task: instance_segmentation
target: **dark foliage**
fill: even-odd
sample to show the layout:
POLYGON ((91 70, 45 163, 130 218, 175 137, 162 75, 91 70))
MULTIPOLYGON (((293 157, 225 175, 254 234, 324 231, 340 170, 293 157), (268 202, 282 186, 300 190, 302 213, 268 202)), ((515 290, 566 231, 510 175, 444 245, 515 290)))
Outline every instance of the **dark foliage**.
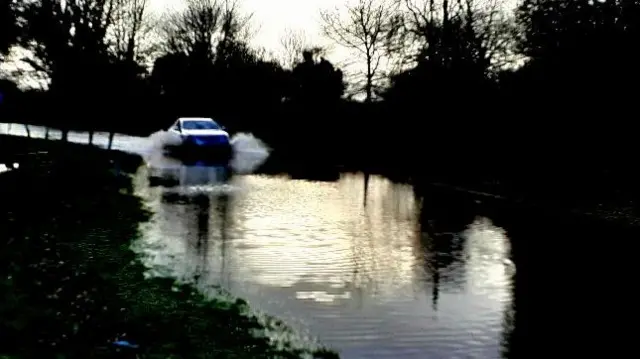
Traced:
POLYGON ((18 42, 18 38, 20 34, 20 29, 18 21, 17 0, 5 0, 0 3, 0 56, 7 54, 11 47, 13 45, 18 42))

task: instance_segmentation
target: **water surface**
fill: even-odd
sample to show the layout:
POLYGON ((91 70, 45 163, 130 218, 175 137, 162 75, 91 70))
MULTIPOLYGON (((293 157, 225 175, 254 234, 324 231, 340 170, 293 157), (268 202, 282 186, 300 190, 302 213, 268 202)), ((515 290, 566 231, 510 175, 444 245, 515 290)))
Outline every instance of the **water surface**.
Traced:
MULTIPOLYGON (((148 163, 135 175, 136 190, 154 213, 152 220, 143 226, 143 236, 136 245, 153 275, 167 275, 197 282, 201 286, 220 285, 236 296, 247 299, 253 307, 281 318, 296 329, 339 351, 344 358, 496 358, 501 356, 503 344, 511 334, 513 320, 511 279, 516 268, 509 261, 510 253, 509 242, 503 231, 481 217, 463 230, 435 232, 419 218, 421 205, 411 186, 393 183, 382 177, 370 177, 366 201, 363 175, 343 174, 336 182, 318 182, 260 175, 231 175, 229 168, 188 166, 158 153, 156 139, 116 135, 112 148, 142 154, 148 163), (158 178, 171 180, 157 183, 158 178)), ((266 158, 263 148, 243 144, 232 165, 236 172, 249 173, 266 158)), ((0 124, 0 132, 25 136, 27 130, 21 125, 0 124)), ((73 142, 87 143, 88 134, 71 132, 68 139, 73 142)), ((45 129, 30 125, 32 137, 44 137, 45 129)), ((106 148, 108 134, 98 133, 93 139, 106 148)), ((50 131, 50 137, 60 138, 59 131, 50 131)))
POLYGON ((288 323, 340 351, 343 358, 500 358, 505 319, 510 299, 510 280, 513 267, 508 261, 509 253, 508 241, 503 232, 485 220, 479 220, 460 233, 440 233, 428 236, 419 222, 419 204, 410 186, 395 184, 381 177, 371 177, 365 207, 363 179, 362 175, 344 174, 338 182, 320 182, 254 175, 235 176, 225 183, 223 170, 185 166, 182 170, 182 183, 172 187, 148 187, 148 169, 139 173, 137 188, 155 214, 142 239, 147 259, 159 272, 168 271, 174 276, 197 279, 200 284, 220 284, 235 295, 248 299, 253 306, 284 319, 288 323), (192 178, 201 178, 205 183, 194 183, 192 178))

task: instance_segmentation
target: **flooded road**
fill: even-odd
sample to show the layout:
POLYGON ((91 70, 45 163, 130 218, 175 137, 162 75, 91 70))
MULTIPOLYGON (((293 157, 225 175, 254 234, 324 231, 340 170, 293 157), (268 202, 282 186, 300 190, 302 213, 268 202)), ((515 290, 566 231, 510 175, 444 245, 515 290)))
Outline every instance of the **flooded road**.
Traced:
POLYGON ((177 177, 180 182, 170 186, 149 187, 149 169, 141 169, 136 182, 137 190, 155 214, 140 243, 147 260, 159 273, 195 280, 201 284, 220 284, 234 295, 247 299, 254 307, 276 316, 339 351, 343 358, 500 358, 505 313, 510 301, 510 279, 514 268, 509 262, 508 240, 500 230, 484 220, 471 224, 466 232, 445 234, 438 239, 430 238, 419 225, 419 205, 410 186, 394 184, 381 177, 371 177, 365 207, 362 175, 343 175, 338 182, 317 182, 255 175, 233 176, 226 182, 225 170, 205 167, 183 167, 177 177))
MULTIPOLYGON (((420 219, 420 203, 410 185, 395 184, 384 178, 375 176, 369 179, 366 201, 363 175, 343 174, 336 182, 318 182, 260 175, 233 175, 228 168, 187 165, 153 151, 153 139, 117 135, 113 148, 143 154, 148 164, 140 168, 134 179, 136 191, 154 213, 151 221, 142 227, 143 237, 134 245, 150 268, 149 275, 170 276, 192 281, 203 287, 219 285, 235 296, 249 300, 252 307, 280 318, 295 329, 339 351, 343 358, 493 358, 501 357, 505 340, 511 333, 512 279, 516 267, 510 262, 509 240, 501 230, 482 217, 461 231, 428 233, 420 219)), ((86 142, 87 134, 70 134, 72 142, 86 142)), ((97 135, 95 140, 106 142, 106 135, 97 135)), ((256 158, 234 159, 245 164, 256 158)))
MULTIPOLYGON (((203 289, 219 285, 235 296, 247 299, 252 307, 280 318, 306 336, 338 350, 343 358, 478 358, 563 357, 600 354, 607 357, 624 357, 636 340, 628 325, 636 322, 635 296, 629 293, 636 281, 637 265, 635 244, 640 236, 640 228, 544 213, 544 208, 526 209, 497 203, 476 205, 483 201, 466 196, 465 200, 444 192, 418 199, 412 186, 393 183, 382 177, 370 176, 366 201, 363 175, 342 174, 336 182, 322 182, 249 174, 270 155, 251 135, 237 135, 231 168, 191 166, 164 156, 158 150, 156 139, 116 135, 113 148, 142 155, 147 163, 135 175, 135 189, 155 215, 142 228, 142 236, 134 246, 150 269, 148 275, 169 276, 194 282, 203 289)), ((27 135, 23 125, 0 124, 0 132, 20 136, 27 135)), ((70 133, 71 142, 87 143, 87 133, 70 133)), ((45 130, 30 125, 31 136, 42 139, 45 130)), ((108 134, 97 134, 94 139, 101 146, 106 146, 108 134)))

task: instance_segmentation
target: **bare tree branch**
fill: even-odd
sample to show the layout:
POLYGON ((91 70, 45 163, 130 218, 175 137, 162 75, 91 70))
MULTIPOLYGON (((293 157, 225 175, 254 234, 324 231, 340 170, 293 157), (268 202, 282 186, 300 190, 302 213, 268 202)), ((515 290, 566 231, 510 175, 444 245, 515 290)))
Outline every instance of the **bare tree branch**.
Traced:
POLYGON ((184 10, 167 15, 162 28, 162 35, 166 53, 181 53, 201 61, 221 61, 233 50, 239 50, 238 44, 247 42, 253 34, 250 24, 253 15, 242 15, 236 0, 187 0, 187 6, 184 10))
POLYGON ((26 32, 25 41, 22 45, 33 52, 36 61, 31 63, 35 69, 45 72, 51 80, 51 88, 55 89, 60 86, 67 88, 70 84, 63 84, 77 69, 78 64, 85 66, 93 66, 108 58, 109 52, 109 32, 113 25, 117 8, 120 0, 42 0, 26 3, 26 32))
POLYGON ((348 5, 343 9, 325 10, 321 11, 321 17, 323 24, 323 31, 326 36, 338 44, 352 50, 362 61, 365 69, 361 75, 364 79, 364 85, 361 89, 365 91, 367 103, 372 101, 379 73, 379 66, 385 55, 385 47, 387 35, 391 28, 391 20, 394 14, 395 5, 392 1, 378 0, 359 0, 355 5, 348 5), (341 15, 346 11, 346 16, 341 15))
POLYGON ((310 47, 310 43, 304 32, 300 30, 296 31, 287 28, 280 40, 281 48, 281 52, 278 57, 284 68, 293 68, 301 59, 303 50, 310 47))
POLYGON ((410 43, 421 45, 410 50, 413 60, 418 61, 418 55, 433 61, 440 61, 443 66, 447 66, 453 56, 462 56, 466 59, 474 61, 485 69, 488 74, 494 72, 511 60, 513 41, 514 22, 505 11, 505 0, 399 0, 403 3, 404 15, 403 33, 413 39, 403 44, 410 43))
POLYGON ((149 0, 116 0, 113 19, 113 25, 111 28, 111 46, 113 51, 117 58, 124 61, 133 62, 143 60, 144 57, 149 55, 153 45, 148 39, 150 34, 153 29, 154 24, 148 12, 149 0))
POLYGON ((164 40, 166 44, 166 52, 171 53, 183 53, 190 56, 195 55, 204 56, 208 58, 212 58, 215 45, 218 40, 217 36, 221 28, 223 11, 222 4, 216 0, 187 0, 187 5, 185 9, 180 12, 168 14, 162 28, 164 40))

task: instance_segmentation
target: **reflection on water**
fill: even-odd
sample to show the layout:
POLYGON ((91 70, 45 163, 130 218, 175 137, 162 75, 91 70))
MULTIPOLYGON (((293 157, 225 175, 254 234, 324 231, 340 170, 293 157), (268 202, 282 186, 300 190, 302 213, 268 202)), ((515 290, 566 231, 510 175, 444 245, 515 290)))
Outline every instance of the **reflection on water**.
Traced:
POLYGON ((366 200, 362 175, 344 175, 336 182, 315 182, 263 176, 218 177, 218 182, 206 181, 198 187, 195 173, 202 169, 178 167, 188 175, 169 187, 148 187, 148 171, 141 171, 137 179, 138 191, 156 213, 139 244, 153 275, 170 275, 205 284, 220 284, 238 296, 248 299, 254 307, 280 317, 298 329, 312 333, 324 343, 339 350, 344 358, 449 358, 464 357, 491 358, 499 356, 505 311, 510 299, 509 281, 512 268, 506 260, 510 256, 505 234, 485 220, 478 220, 463 231, 446 232, 420 220, 419 210, 426 204, 418 202, 410 186, 394 184, 380 177, 370 176, 366 200), (191 187, 199 189, 190 192, 183 189, 191 187))

